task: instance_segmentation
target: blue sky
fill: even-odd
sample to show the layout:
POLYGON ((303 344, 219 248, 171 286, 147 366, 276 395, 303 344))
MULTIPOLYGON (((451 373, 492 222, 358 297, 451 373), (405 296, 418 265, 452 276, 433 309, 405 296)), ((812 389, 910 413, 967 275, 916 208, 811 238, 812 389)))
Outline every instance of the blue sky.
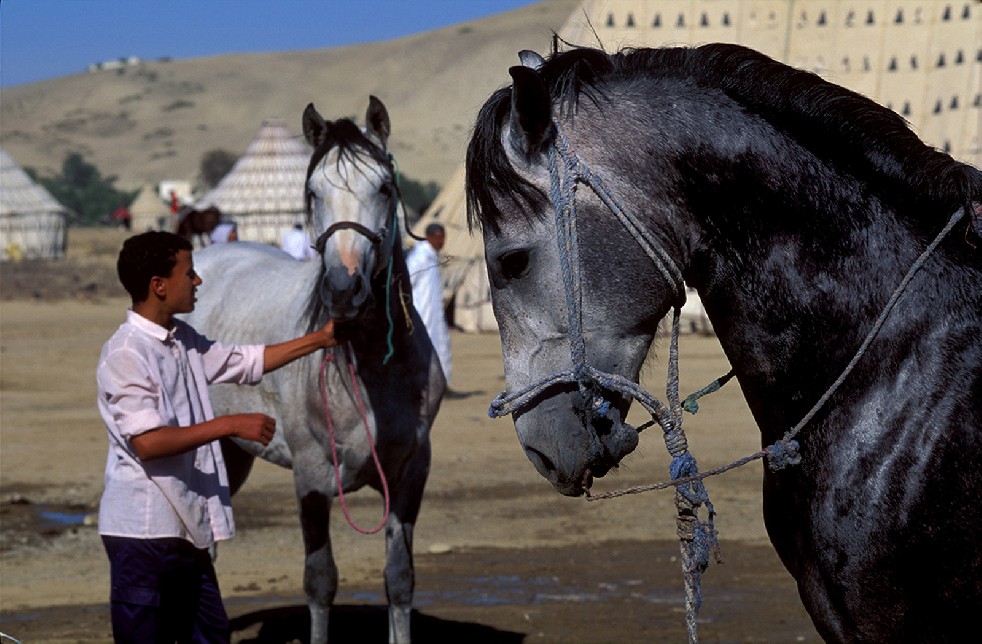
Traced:
POLYGON ((185 59, 230 53, 305 50, 396 38, 498 13, 531 4, 537 0, 1 0, 0 5, 0 88, 83 72, 92 63, 125 57, 185 59))

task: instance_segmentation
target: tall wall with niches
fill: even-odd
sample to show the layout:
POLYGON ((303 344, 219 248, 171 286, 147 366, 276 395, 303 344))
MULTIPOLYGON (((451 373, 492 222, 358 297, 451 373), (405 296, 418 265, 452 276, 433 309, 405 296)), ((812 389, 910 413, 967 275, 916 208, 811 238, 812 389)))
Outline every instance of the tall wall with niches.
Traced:
POLYGON ((597 39, 608 52, 628 46, 696 45, 711 42, 731 42, 751 47, 787 64, 810 71, 860 93, 901 114, 924 141, 966 162, 982 168, 982 142, 980 138, 982 111, 982 3, 978 0, 584 0, 559 34, 571 44, 597 46, 597 39))

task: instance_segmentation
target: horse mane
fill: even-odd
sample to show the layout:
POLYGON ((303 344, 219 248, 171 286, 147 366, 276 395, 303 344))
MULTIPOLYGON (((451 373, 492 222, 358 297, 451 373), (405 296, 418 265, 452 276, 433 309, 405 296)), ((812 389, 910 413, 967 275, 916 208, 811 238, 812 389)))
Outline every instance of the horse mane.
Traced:
MULTIPOLYGON (((824 80, 817 75, 785 65, 749 48, 730 44, 711 44, 695 47, 625 49, 613 54, 589 47, 556 52, 537 70, 560 113, 574 116, 579 102, 584 96, 599 106, 606 98, 605 90, 614 84, 634 82, 640 78, 685 80, 700 87, 717 89, 792 138, 820 158, 863 180, 870 190, 898 208, 950 212, 982 197, 982 173, 921 142, 901 116, 857 93, 824 80)), ((511 87, 506 87, 493 94, 482 108, 466 155, 468 223, 471 227, 488 225, 497 230, 502 216, 494 202, 495 195, 509 195, 518 205, 534 206, 546 195, 519 176, 508 160, 500 139, 511 107, 511 87)))
POLYGON ((339 152, 337 162, 339 168, 344 161, 361 162, 371 160, 389 169, 394 177, 393 161, 384 149, 365 135, 361 128, 349 118, 334 120, 327 129, 327 134, 314 151, 309 162, 304 185, 304 199, 307 224, 311 224, 311 204, 313 195, 307 186, 312 174, 326 155, 336 146, 339 152))

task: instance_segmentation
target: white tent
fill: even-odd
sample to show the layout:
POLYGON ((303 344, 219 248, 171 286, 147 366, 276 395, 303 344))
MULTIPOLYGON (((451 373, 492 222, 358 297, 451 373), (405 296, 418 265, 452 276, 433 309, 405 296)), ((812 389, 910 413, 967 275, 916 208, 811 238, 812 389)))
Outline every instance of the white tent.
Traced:
POLYGON ((278 245, 282 235, 304 216, 304 184, 311 151, 305 142, 291 133, 284 122, 278 119, 266 119, 244 154, 214 188, 194 203, 194 209, 201 210, 217 206, 224 219, 236 221, 239 240, 255 241, 278 245))
POLYGON ((0 148, 0 260, 6 261, 27 258, 58 258, 64 255, 67 239, 67 211, 46 189, 34 182, 24 170, 0 148))
POLYGON ((140 233, 152 230, 171 230, 169 206, 161 200, 157 189, 150 185, 145 184, 129 208, 132 219, 132 229, 134 233, 140 233))

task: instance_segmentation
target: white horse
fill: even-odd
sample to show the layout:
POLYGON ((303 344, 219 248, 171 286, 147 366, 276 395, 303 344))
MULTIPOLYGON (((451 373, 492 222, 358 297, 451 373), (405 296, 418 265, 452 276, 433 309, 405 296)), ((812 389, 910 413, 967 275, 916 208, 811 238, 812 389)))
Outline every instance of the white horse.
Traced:
POLYGON ((309 228, 316 234, 320 261, 301 262, 270 246, 242 242, 212 246, 195 254, 196 269, 203 279, 195 312, 188 317, 191 324, 207 336, 242 343, 271 343, 299 335, 334 318, 342 346, 301 359, 265 377, 257 387, 216 386, 212 391, 215 412, 262 411, 276 417, 278 432, 269 446, 240 442, 223 443, 233 494, 244 481, 256 456, 293 470, 305 548, 304 586, 311 615, 311 643, 327 642, 329 612, 338 588, 338 571, 332 554, 328 514, 334 497, 368 485, 385 495, 387 518, 372 531, 385 527, 387 555, 384 575, 389 606, 389 642, 409 642, 414 576, 412 553, 413 530, 430 465, 429 432, 446 387, 442 371, 423 324, 412 305, 397 216, 398 194, 393 168, 385 147, 390 128, 387 111, 379 99, 371 97, 364 131, 347 118, 327 123, 310 104, 302 115, 305 138, 314 148, 306 183, 309 228))

